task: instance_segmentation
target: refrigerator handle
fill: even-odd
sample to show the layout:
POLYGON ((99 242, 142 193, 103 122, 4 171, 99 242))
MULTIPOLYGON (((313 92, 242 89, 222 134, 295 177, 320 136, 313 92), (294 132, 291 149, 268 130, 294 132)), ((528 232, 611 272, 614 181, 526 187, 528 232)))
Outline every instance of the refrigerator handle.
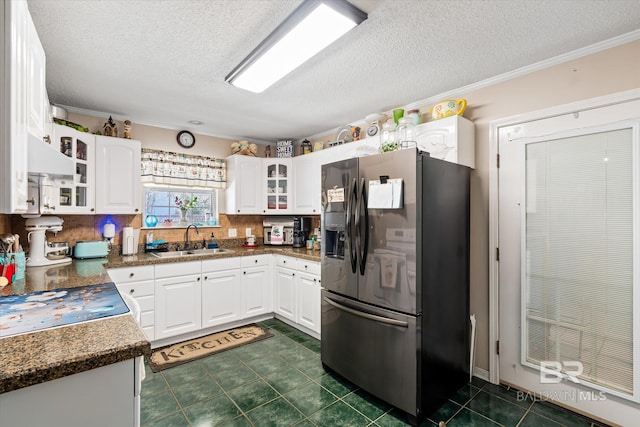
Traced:
MULTIPOLYGON (((360 274, 365 276, 365 269, 368 252, 369 230, 369 221, 365 180, 363 177, 361 180, 361 196, 359 199, 360 206, 357 213, 358 217, 362 216, 361 220, 364 220, 364 235, 360 236, 359 247, 361 251, 359 258, 361 263, 360 266, 360 274), (362 209, 362 215, 359 213, 362 209), (362 238, 364 238, 364 242, 362 242, 362 238)), ((360 235, 360 228, 358 225, 358 231, 360 235)))
POLYGON ((326 297, 323 299, 329 304, 340 310, 344 311, 349 313, 366 319, 375 321, 386 324, 403 327, 408 327, 408 322, 398 320, 372 314, 353 309, 338 303, 326 297))
POLYGON ((349 199, 347 202, 347 234, 349 241, 349 256, 351 263, 351 270, 354 274, 358 268, 358 254, 356 249, 357 243, 353 235, 353 229, 357 232, 358 222, 353 220, 356 218, 355 206, 356 208, 356 201, 358 197, 358 182, 355 177, 353 179, 349 193, 349 199))

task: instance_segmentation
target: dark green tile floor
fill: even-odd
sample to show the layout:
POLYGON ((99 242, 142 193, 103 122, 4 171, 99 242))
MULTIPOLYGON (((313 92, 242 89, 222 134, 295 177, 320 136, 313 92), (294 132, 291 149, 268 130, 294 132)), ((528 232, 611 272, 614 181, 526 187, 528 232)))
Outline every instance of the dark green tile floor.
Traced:
MULTIPOLYGON (((154 374, 147 366, 147 376, 142 385, 141 421, 142 427, 279 426, 360 426, 385 427, 406 426, 403 414, 348 382, 324 371, 321 364, 319 341, 275 319, 259 323, 271 331, 274 337, 171 368, 154 374)), ((570 426, 599 427, 603 425, 548 403, 519 399, 515 391, 474 378, 472 382, 464 386, 447 402, 429 416, 422 426, 433 426, 444 420, 448 427, 460 426, 478 426, 549 427, 570 426)))

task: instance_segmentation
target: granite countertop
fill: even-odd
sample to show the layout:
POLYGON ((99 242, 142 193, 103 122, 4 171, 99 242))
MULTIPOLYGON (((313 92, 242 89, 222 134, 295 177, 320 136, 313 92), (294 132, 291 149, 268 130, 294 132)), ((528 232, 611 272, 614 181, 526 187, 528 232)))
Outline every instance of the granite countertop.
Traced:
MULTIPOLYGON (((25 334, 0 338, 0 394, 88 370, 144 355, 150 355, 150 344, 132 315, 120 315, 97 320, 48 329, 25 334)), ((110 255, 106 259, 76 260, 67 265, 27 268, 25 277, 0 290, 0 295, 20 295, 40 291, 68 288, 111 282, 105 269, 155 264, 267 254, 280 254, 313 261, 320 261, 320 252, 300 248, 269 246, 260 246, 254 249, 232 246, 233 253, 195 255, 186 257, 160 258, 145 253, 131 256, 110 255)))

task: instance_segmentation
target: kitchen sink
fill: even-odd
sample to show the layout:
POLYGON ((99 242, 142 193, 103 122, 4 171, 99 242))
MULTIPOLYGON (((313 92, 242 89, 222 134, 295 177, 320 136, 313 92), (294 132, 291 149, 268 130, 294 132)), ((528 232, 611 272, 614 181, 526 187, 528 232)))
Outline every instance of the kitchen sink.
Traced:
POLYGON ((152 255, 159 258, 168 258, 185 257, 203 255, 207 255, 224 254, 233 253, 235 250, 220 248, 216 248, 214 249, 198 249, 177 251, 161 252, 153 252, 152 255))

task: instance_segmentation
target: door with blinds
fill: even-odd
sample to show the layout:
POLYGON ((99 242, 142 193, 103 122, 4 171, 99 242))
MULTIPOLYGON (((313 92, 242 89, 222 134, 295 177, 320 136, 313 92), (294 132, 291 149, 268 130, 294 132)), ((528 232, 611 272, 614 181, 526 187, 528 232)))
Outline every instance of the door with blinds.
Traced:
MULTIPOLYGON (((611 106, 500 129, 498 140, 500 156, 499 183, 499 225, 500 381, 525 391, 519 396, 542 398, 590 415, 624 425, 635 424, 640 405, 640 119, 621 119, 617 113, 623 106, 611 106)), ((639 118, 640 107, 636 101, 632 104, 639 118)))

